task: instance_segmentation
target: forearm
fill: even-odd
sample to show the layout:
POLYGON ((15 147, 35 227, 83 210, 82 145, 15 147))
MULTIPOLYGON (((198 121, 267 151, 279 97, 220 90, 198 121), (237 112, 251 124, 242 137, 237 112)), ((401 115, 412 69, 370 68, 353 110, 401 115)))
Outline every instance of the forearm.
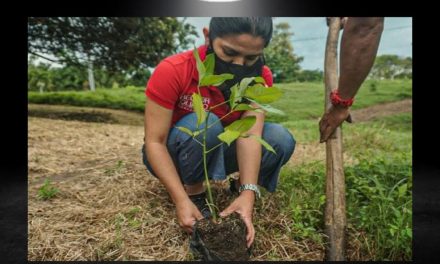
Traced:
POLYGON ((151 142, 146 142, 145 147, 148 160, 154 171, 156 175, 165 187, 167 190, 172 200, 177 207, 178 203, 189 199, 181 182, 180 179, 170 155, 167 150, 166 146, 161 143, 151 142))
POLYGON ((342 99, 346 99, 354 97, 358 90, 370 71, 376 56, 383 28, 383 23, 384 19, 381 17, 350 17, 344 27, 341 43, 340 66, 339 93, 342 99))
MULTIPOLYGON (((249 184, 247 183, 257 184, 260 167, 262 152, 262 148, 260 143, 251 137, 246 138, 239 138, 236 143, 237 149, 237 157, 240 174, 240 180, 241 184, 249 184)), ((255 135, 261 137, 262 135, 264 123, 264 113, 246 112, 243 117, 250 115, 254 115, 257 117, 255 125, 248 131, 248 134, 255 135)))

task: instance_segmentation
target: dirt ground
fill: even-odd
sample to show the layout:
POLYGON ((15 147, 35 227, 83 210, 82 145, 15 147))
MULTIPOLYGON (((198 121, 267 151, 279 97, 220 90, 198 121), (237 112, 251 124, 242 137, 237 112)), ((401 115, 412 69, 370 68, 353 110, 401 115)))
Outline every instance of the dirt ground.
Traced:
MULTIPOLYGON (((159 181, 149 174, 142 163, 141 156, 141 148, 143 141, 143 126, 135 120, 143 120, 142 114, 120 114, 118 123, 98 123, 86 118, 81 121, 61 119, 59 114, 47 116, 35 114, 41 106, 29 105, 28 132, 28 260, 54 260, 58 261, 89 260, 192 260, 189 248, 189 236, 180 229, 176 221, 174 207, 166 191, 159 181), (47 177, 60 192, 53 198, 48 200, 38 199, 38 191, 47 177)), ((291 217, 280 212, 276 202, 277 198, 276 193, 265 197, 256 204, 259 218, 253 221, 256 228, 256 241, 251 260, 269 260, 275 258, 286 260, 323 260, 325 248, 310 241, 296 242, 284 233, 292 224, 291 217)), ((325 156, 319 143, 306 145, 298 144, 292 159, 287 166, 294 166, 307 160, 324 160, 325 156)), ((219 207, 226 206, 228 198, 225 182, 215 184, 214 194, 220 199, 219 207)), ((97 109, 81 108, 83 112, 89 113, 97 109)), ((61 107, 57 110, 51 112, 63 112, 61 107)))
POLYGON ((412 99, 406 99, 406 100, 376 105, 369 107, 352 111, 351 113, 353 122, 363 122, 371 120, 377 118, 390 115, 397 113, 403 113, 412 112, 412 99))

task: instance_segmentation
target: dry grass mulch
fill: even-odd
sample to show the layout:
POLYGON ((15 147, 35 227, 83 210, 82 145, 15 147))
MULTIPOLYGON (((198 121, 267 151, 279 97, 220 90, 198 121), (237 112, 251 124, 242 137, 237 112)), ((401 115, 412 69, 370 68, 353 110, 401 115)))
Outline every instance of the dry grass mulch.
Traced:
MULTIPOLYGON (((189 235, 180 230, 175 217, 174 207, 161 183, 149 174, 142 163, 140 149, 143 142, 143 126, 81 122, 28 117, 28 260, 59 260, 63 261, 82 260, 193 260, 189 247, 189 235), (54 197, 45 201, 38 197, 38 191, 47 177, 60 192, 54 197)), ((256 230, 256 237, 252 260, 323 260, 323 246, 309 241, 295 241, 290 236, 291 216, 282 213, 277 203, 277 193, 266 196, 256 204, 254 219, 256 230)), ((225 181, 214 184, 214 192, 217 197, 220 209, 225 208, 230 200, 225 181)))

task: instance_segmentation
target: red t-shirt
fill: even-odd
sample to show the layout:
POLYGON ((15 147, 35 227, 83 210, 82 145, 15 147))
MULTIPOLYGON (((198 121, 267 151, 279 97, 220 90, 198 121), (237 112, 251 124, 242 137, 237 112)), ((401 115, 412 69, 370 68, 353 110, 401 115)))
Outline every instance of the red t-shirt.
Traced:
MULTIPOLYGON (((185 115, 192 112, 192 94, 197 92, 198 78, 198 72, 196 66, 196 62, 193 56, 193 51, 189 50, 166 58, 159 63, 148 81, 145 93, 149 98, 158 104, 168 109, 173 110, 172 126, 185 115)), ((219 104, 225 101, 222 93, 217 87, 211 86, 201 87, 200 90, 203 100, 205 111, 209 107, 219 104)), ((267 86, 272 86, 273 82, 272 72, 267 66, 263 66, 262 75, 267 86)), ((229 112, 229 104, 223 105, 215 108, 211 111, 220 118, 229 112)), ((240 118, 243 111, 233 113, 222 120, 222 124, 225 126, 240 118)), ((202 45, 198 48, 199 56, 203 62, 206 57, 207 46, 202 45)))

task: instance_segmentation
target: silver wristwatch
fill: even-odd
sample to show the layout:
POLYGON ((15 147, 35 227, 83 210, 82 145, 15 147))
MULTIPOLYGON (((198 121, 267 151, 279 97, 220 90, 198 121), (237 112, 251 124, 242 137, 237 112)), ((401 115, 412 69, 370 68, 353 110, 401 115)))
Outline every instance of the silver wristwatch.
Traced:
POLYGON ((240 193, 244 190, 251 190, 255 192, 258 199, 261 195, 258 187, 256 184, 244 184, 242 185, 241 185, 239 189, 239 193, 240 193))

